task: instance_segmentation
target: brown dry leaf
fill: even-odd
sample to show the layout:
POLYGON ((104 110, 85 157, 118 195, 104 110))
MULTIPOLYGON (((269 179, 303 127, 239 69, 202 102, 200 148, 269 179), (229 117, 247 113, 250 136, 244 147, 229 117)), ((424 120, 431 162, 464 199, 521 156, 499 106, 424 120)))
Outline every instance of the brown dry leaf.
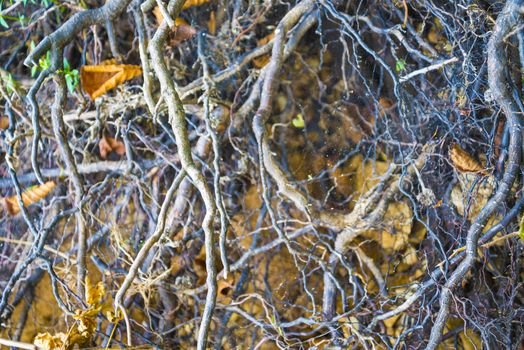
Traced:
POLYGON ((125 147, 124 143, 115 139, 111 137, 106 136, 101 139, 99 143, 99 149, 100 155, 102 159, 106 159, 108 155, 110 152, 114 152, 121 156, 125 154, 125 147))
MULTIPOLYGON (((183 19, 179 17, 175 19, 174 37, 170 41, 170 45, 174 46, 185 40, 189 39, 196 34, 197 30, 193 27, 187 23, 188 22, 183 19)), ((162 24, 163 16, 158 6, 154 8, 153 13, 155 15, 158 25, 162 24)))
POLYGON ((0 129, 4 130, 8 128, 9 126, 9 118, 4 116, 0 117, 0 129))
POLYGON ((93 100, 126 81, 142 74, 141 66, 132 65, 116 64, 115 65, 113 60, 104 62, 100 65, 86 66, 81 67, 80 75, 82 88, 86 91, 93 100))
POLYGON ((68 349, 65 345, 67 342, 67 335, 61 332, 54 335, 52 335, 46 331, 45 333, 41 333, 37 334, 33 341, 34 345, 40 348, 47 350, 53 350, 68 349))
POLYGON ((456 169, 462 172, 478 173, 485 174, 485 170, 480 163, 473 158, 470 154, 465 151, 457 144, 453 144, 449 151, 449 155, 451 160, 453 164, 456 169))
POLYGON ((174 46, 185 40, 189 39, 197 33, 197 30, 186 22, 186 21, 178 17, 175 21, 174 37, 170 40, 170 45, 174 46))
POLYGON ((85 281, 86 291, 85 289, 86 296, 85 294, 87 304, 91 306, 96 306, 100 305, 103 298, 105 294, 105 289, 103 284, 101 281, 96 284, 97 285, 93 284, 89 275, 85 276, 85 281))
MULTIPOLYGON (((42 199, 50 193, 56 185, 54 181, 49 181, 41 185, 37 185, 29 188, 22 193, 22 201, 24 206, 28 206, 37 202, 42 199)), ((3 199, 3 203, 5 207, 10 215, 17 215, 20 211, 20 207, 18 203, 17 195, 14 195, 3 199)))

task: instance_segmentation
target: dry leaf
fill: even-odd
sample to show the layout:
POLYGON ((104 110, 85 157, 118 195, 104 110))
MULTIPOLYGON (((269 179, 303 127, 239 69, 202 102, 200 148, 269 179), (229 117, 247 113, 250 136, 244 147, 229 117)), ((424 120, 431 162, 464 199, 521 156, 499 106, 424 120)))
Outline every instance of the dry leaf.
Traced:
POLYGON ((124 143, 115 139, 111 137, 106 136, 101 139, 99 143, 99 149, 100 155, 102 159, 106 159, 109 153, 114 152, 121 156, 125 154, 125 147, 124 143))
POLYGON ((196 34, 197 30, 193 27, 189 25, 186 21, 180 18, 177 18, 175 22, 174 37, 170 40, 170 44, 173 46, 178 44, 183 41, 189 39, 196 34))
POLYGON ((453 164, 456 169, 462 172, 478 173, 485 174, 485 170, 479 162, 475 160, 472 156, 465 151, 457 144, 453 144, 449 152, 450 158, 453 164))
MULTIPOLYGON (((196 34, 196 29, 188 24, 184 19, 179 17, 175 19, 174 37, 170 41, 170 45, 174 46, 175 45, 190 38, 196 34)), ((163 16, 158 6, 154 8, 153 13, 155 16, 159 26, 163 20, 163 16)))
POLYGON ((388 223, 388 229, 383 231, 379 236, 379 241, 383 249, 398 251, 404 248, 408 242, 410 233, 412 228, 412 221, 413 214, 411 209, 405 202, 394 202, 389 205, 384 218, 384 222, 388 223))
POLYGON ((61 332, 53 335, 47 332, 43 333, 40 333, 36 335, 33 342, 37 347, 42 348, 46 350, 53 350, 68 349, 65 345, 67 342, 67 335, 61 332))
POLYGON ((0 117, 0 129, 4 130, 8 128, 9 126, 9 118, 4 116, 0 117))
POLYGON ((230 304, 232 300, 231 295, 234 288, 235 283, 235 279, 233 275, 234 274, 229 274, 227 279, 219 279, 217 283, 217 300, 224 304, 230 304))
POLYGON ((89 275, 85 276, 85 281, 86 291, 85 289, 86 297, 86 301, 88 305, 92 306, 96 306, 100 305, 105 293, 104 284, 100 281, 95 285, 93 284, 89 275))
POLYGON ((453 188, 451 194, 451 202, 455 207, 457 211, 460 215, 467 215, 470 219, 477 216, 480 211, 485 205, 493 193, 496 183, 494 177, 490 177, 480 183, 477 182, 476 175, 468 173, 459 173, 457 177, 457 183, 453 188), (476 185, 474 189, 471 188, 475 183, 476 185))
POLYGON ((196 6, 199 6, 205 3, 209 2, 209 0, 186 0, 182 8, 182 10, 188 9, 188 8, 196 6))
POLYGON ((208 31, 211 35, 215 35, 216 33, 216 21, 215 12, 213 11, 211 11, 210 16, 208 23, 208 31))
POLYGON ((94 333, 96 329, 96 314, 98 314, 99 309, 95 315, 85 313, 77 309, 73 318, 77 320, 76 326, 70 334, 69 343, 75 343, 82 344, 87 342, 91 337, 94 333))
POLYGON ((142 74, 141 67, 136 65, 110 64, 114 61, 109 61, 100 65, 90 66, 85 66, 81 67, 81 83, 82 87, 89 95, 93 100, 126 81, 142 74))
POLYGON ((122 313, 119 308, 119 310, 115 312, 111 311, 106 312, 106 316, 109 322, 113 323, 117 323, 118 322, 124 318, 122 313))
MULTIPOLYGON (((28 206, 37 202, 42 199, 50 193, 56 185, 54 181, 49 181, 41 185, 38 185, 31 187, 22 193, 22 201, 24 206, 28 206)), ((17 215, 20 211, 20 207, 18 203, 17 195, 14 195, 3 199, 4 205, 10 215, 17 215)))

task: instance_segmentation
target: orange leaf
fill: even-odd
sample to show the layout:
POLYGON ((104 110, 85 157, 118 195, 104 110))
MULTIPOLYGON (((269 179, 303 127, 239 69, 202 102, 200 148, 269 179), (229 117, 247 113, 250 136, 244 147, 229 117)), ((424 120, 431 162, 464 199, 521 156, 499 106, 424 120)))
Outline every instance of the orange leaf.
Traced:
POLYGON ((453 164, 456 169, 462 172, 478 173, 485 174, 485 170, 483 166, 468 153, 464 150, 457 144, 453 144, 449 152, 450 158, 453 164))
POLYGON ((125 147, 124 143, 115 139, 111 137, 104 137, 100 140, 99 145, 99 147, 100 155, 102 159, 106 159, 108 154, 111 152, 115 152, 119 155, 124 155, 125 153, 125 147))
POLYGON ((184 10, 190 8, 190 7, 199 6, 205 3, 209 2, 209 0, 186 0, 182 8, 184 10))
MULTIPOLYGON (((22 201, 24 206, 28 206, 37 202, 42 199, 50 193, 56 185, 54 181, 49 181, 41 185, 34 186, 28 189, 22 193, 22 201)), ((3 199, 4 205, 7 210, 9 214, 14 216, 20 212, 20 207, 16 195, 14 195, 3 199)))
POLYGON ((4 116, 0 117, 0 129, 4 130, 8 128, 9 126, 9 118, 4 116))
POLYGON ((85 66, 81 67, 81 84, 83 88, 90 96, 93 100, 126 81, 131 79, 143 73, 140 66, 133 65, 113 64, 107 64, 115 61, 108 61, 100 65, 90 66, 85 66))
POLYGON ((215 35, 216 33, 216 21, 215 12, 213 11, 211 11, 210 16, 208 23, 208 30, 211 35, 215 35))

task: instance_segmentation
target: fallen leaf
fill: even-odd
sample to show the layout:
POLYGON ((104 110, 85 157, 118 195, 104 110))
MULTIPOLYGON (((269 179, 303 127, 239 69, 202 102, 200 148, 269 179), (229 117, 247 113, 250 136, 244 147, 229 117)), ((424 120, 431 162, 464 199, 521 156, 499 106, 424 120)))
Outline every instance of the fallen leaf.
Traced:
POLYGON ((67 349, 65 345, 67 341, 67 335, 61 332, 54 335, 52 335, 46 331, 45 333, 41 333, 37 334, 33 341, 34 345, 40 348, 47 350, 52 350, 67 349))
POLYGON ((186 22, 186 21, 180 18, 177 18, 175 22, 174 36, 170 41, 170 45, 174 46, 185 40, 189 39, 197 33, 197 30, 186 22))
MULTIPOLYGON (((24 206, 28 206, 37 202, 42 199, 50 193, 56 185, 54 181, 49 181, 41 185, 37 185, 29 188, 22 193, 22 201, 24 206)), ((14 195, 3 199, 3 203, 5 207, 10 215, 16 215, 20 212, 20 208, 17 197, 18 196, 14 195)))
POLYGON ((188 8, 196 6, 199 6, 205 3, 209 2, 209 0, 186 0, 182 8, 182 10, 188 9, 188 8))
POLYGON ((124 318, 122 313, 119 308, 119 310, 115 312, 111 311, 106 312, 106 316, 110 323, 116 323, 118 322, 124 318))
POLYGON ((208 31, 211 35, 215 35, 216 33, 216 22, 215 11, 211 11, 210 16, 208 23, 208 31))
POLYGON ((100 140, 99 144, 99 148, 100 156, 102 159, 106 159, 109 153, 114 152, 119 155, 121 156, 125 154, 125 147, 124 143, 115 139, 114 138, 105 136, 100 140))
MULTIPOLYGON (((170 45, 174 46, 175 45, 190 38, 196 34, 197 30, 193 27, 187 23, 188 22, 183 19, 179 17, 175 19, 175 27, 173 31, 174 35, 170 41, 170 45)), ((163 16, 158 6, 154 8, 153 13, 155 15, 158 25, 162 24, 163 16)))
POLYGON ((4 130, 8 128, 9 126, 9 118, 4 116, 0 117, 0 129, 4 130))
POLYGON ((107 61, 99 65, 81 67, 81 83, 82 87, 89 95, 93 100, 126 81, 142 74, 141 67, 135 65, 113 64, 114 61, 107 61))
POLYGON ((486 174, 484 167, 468 153, 464 150, 457 144, 453 144, 449 152, 450 158, 453 164, 456 169, 462 172, 477 173, 486 174))
POLYGON ((486 178, 487 181, 477 182, 476 175, 469 173, 459 173, 457 177, 457 182, 452 189, 451 196, 451 202, 454 206, 459 214, 463 216, 466 215, 470 218, 477 216, 480 211, 485 205, 493 193, 496 183, 493 177, 486 178))
POLYGON ((102 282, 98 282, 97 284, 93 284, 89 275, 85 276, 85 285, 86 301, 88 305, 92 306, 96 306, 100 305, 103 298, 105 294, 104 286, 102 282))
POLYGON ((232 300, 231 295, 234 288, 235 279, 233 275, 234 274, 229 274, 227 279, 219 279, 217 283, 217 300, 221 302, 223 304, 230 304, 232 300))

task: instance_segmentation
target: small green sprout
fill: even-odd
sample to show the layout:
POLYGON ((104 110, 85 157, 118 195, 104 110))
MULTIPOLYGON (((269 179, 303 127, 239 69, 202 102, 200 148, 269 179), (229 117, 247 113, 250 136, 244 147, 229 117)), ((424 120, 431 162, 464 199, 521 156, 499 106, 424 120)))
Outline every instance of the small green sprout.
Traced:
POLYGON ((303 128, 305 127, 305 123, 303 117, 301 113, 298 113, 296 117, 293 119, 292 120, 292 125, 297 128, 303 128))
MULTIPOLYGON (((64 58, 63 63, 63 69, 58 71, 59 73, 63 73, 69 93, 73 93, 75 89, 79 82, 79 72, 75 69, 71 69, 67 59, 64 58)), ((49 51, 48 51, 45 56, 39 59, 38 65, 34 65, 31 70, 31 76, 34 77, 38 71, 43 71, 51 68, 51 55, 49 51)), ((34 44, 32 41, 30 44, 31 50, 34 50, 34 44)))
POLYGON ((79 74, 78 70, 75 69, 71 70, 70 66, 67 60, 64 57, 63 65, 64 63, 64 74, 67 86, 70 93, 73 93, 75 89, 79 82, 79 74))
MULTIPOLYGON (((45 56, 40 58, 38 64, 38 65, 33 66, 31 70, 31 76, 34 77, 39 70, 42 71, 49 69, 51 66, 51 55, 49 51, 48 51, 45 56)), ((31 46, 31 50, 34 50, 34 44, 32 41, 30 45, 31 46)))
POLYGON ((14 93, 16 89, 16 82, 12 76, 12 74, 10 73, 2 77, 3 82, 4 81, 6 85, 6 89, 8 93, 14 93))
POLYGON ((406 64, 407 64, 405 60, 401 59, 400 59, 396 61, 395 67, 397 72, 398 72, 402 71, 406 69, 406 64))

